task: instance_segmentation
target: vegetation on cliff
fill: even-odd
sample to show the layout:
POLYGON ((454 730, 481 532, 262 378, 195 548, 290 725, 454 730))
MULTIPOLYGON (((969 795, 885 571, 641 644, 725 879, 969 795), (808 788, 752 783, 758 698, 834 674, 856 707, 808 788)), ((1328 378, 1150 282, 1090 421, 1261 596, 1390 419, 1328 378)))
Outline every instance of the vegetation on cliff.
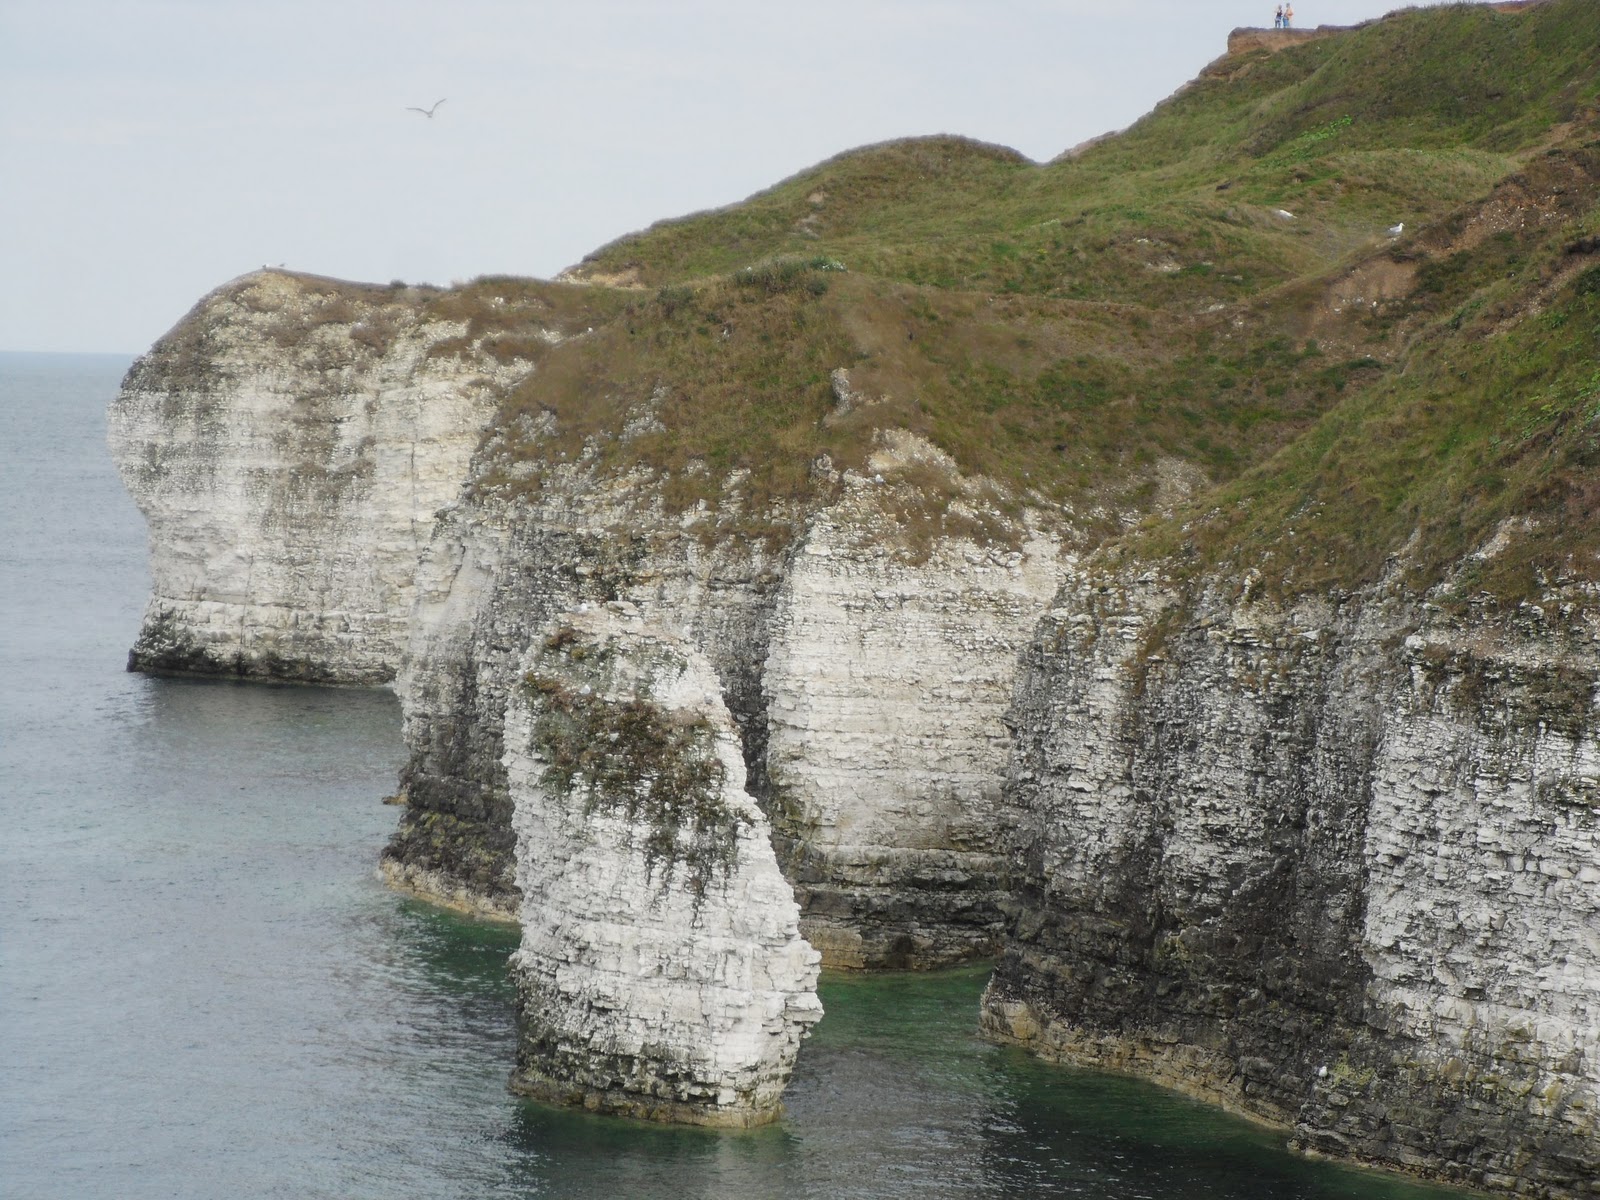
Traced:
POLYGON ((1557 0, 1514 14, 1471 5, 1409 11, 1324 40, 1226 57, 1128 131, 1041 166, 1004 149, 941 136, 846 153, 728 209, 663 223, 595 252, 573 276, 636 288, 617 320, 558 352, 508 400, 506 475, 530 485, 561 461, 660 471, 671 506, 724 503, 734 489, 746 509, 826 497, 816 461, 862 470, 878 429, 908 427, 948 452, 963 472, 996 480, 1013 502, 1038 505, 1093 542, 1178 499, 1164 482, 1204 483, 1192 507, 1138 537, 1141 549, 1197 564, 1237 561, 1289 589, 1363 584, 1404 547, 1423 582, 1518 518, 1530 518, 1474 585, 1526 592, 1532 563, 1570 555, 1587 537, 1596 296, 1595 148, 1600 10, 1579 0, 1557 0), (842 366, 860 403, 841 410, 831 373, 842 366))
MULTIPOLYGON (((866 476, 885 429, 910 429, 941 449, 967 479, 991 480, 996 511, 1034 508, 1087 546, 1124 533, 1154 513, 1133 544, 1180 567, 1259 568, 1269 590, 1360 586, 1404 549, 1416 582, 1429 582, 1497 535, 1497 552, 1462 587, 1527 595, 1541 569, 1594 575, 1593 485, 1600 210, 1597 206, 1600 7, 1586 0, 1552 0, 1514 13, 1472 4, 1409 10, 1346 32, 1294 45, 1257 44, 1220 60, 1132 128, 1044 164, 953 136, 895 142, 842 154, 729 208, 661 223, 596 251, 558 284, 490 277, 452 290, 357 288, 321 280, 287 337, 341 319, 357 342, 404 335, 403 306, 423 325, 450 324, 425 353, 536 368, 510 387, 475 481, 480 492, 529 498, 579 477, 629 479, 704 530, 785 537, 854 470, 866 476)), ((961 489, 951 472, 908 470, 897 482, 929 502, 898 507, 938 530, 961 489)), ((163 352, 192 352, 181 326, 163 352)))
POLYGON ((636 831, 647 867, 661 889, 671 885, 676 867, 684 867, 683 885, 697 900, 729 874, 737 860, 739 829, 749 821, 724 801, 725 771, 715 751, 715 731, 706 717, 663 707, 643 684, 615 679, 613 645, 586 637, 565 624, 545 641, 538 664, 522 679, 533 714, 533 745, 545 764, 540 785, 553 794, 580 803, 586 816, 600 810, 621 817, 636 831))

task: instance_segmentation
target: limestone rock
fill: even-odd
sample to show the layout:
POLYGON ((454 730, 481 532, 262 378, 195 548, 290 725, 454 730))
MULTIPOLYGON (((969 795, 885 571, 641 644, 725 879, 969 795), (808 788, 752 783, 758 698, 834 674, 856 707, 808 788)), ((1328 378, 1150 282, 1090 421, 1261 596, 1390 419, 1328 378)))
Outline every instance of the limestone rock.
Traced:
POLYGON ((114 459, 150 530, 152 590, 130 666, 158 672, 253 675, 337 682, 378 683, 393 678, 407 639, 417 561, 432 532, 436 511, 457 500, 469 461, 494 410, 498 387, 526 372, 527 366, 431 352, 466 329, 464 322, 426 320, 416 303, 399 294, 262 271, 217 290, 131 370, 110 412, 109 441, 114 459))
POLYGON ((1019 912, 985 1003, 985 1029, 1051 1057, 1133 1072, 1293 1130, 1299 1146, 1456 1182, 1543 1197, 1589 1197, 1600 1172, 1600 891, 1600 783, 1600 722, 1593 702, 1600 671, 1595 589, 1578 586, 1546 607, 1571 619, 1480 613, 1463 619, 1386 589, 1281 608, 1220 582, 1188 603, 1153 579, 1107 573, 1064 591, 1027 652, 1014 719, 1020 733, 1005 794, 1019 912))
MULTIPOLYGON (((537 417, 503 418, 499 402, 564 334, 546 321, 539 284, 510 294, 420 293, 262 271, 216 290, 131 370, 110 417, 113 454, 150 527, 153 591, 130 664, 138 669, 368 683, 393 680, 402 703, 408 754, 399 785, 407 804, 381 867, 391 883, 460 908, 515 919, 519 906, 501 724, 523 650, 553 617, 578 604, 630 600, 705 654, 738 730, 750 790, 774 821, 784 868, 798 884, 808 930, 835 966, 926 966, 992 952, 1001 929, 1001 863, 991 835, 1008 740, 1002 721, 1021 644, 1059 582, 1059 545, 1034 512, 995 502, 985 480, 966 479, 929 443, 888 429, 865 474, 827 473, 826 499, 759 512, 666 512, 660 478, 647 472, 605 476, 576 459, 546 463, 538 489, 482 487, 485 475, 532 465, 494 460, 501 439, 539 454, 537 417), (481 327, 509 321, 525 345, 503 354, 481 327), (925 479, 952 499, 931 517, 925 479)), ((620 435, 651 419, 647 402, 620 435)))
POLYGON ((921 554, 906 552, 894 515, 899 471, 914 466, 953 473, 954 465, 920 439, 891 434, 872 466, 887 482, 859 486, 812 521, 775 598, 762 683, 768 721, 767 766, 771 804, 805 914, 804 928, 832 966, 922 966, 994 953, 1001 926, 1003 864, 995 816, 1010 743, 1004 721, 1020 652, 1060 579, 1059 547, 1037 531, 1017 526, 1015 547, 955 536, 932 539, 921 554))
POLYGON ((739 740, 714 672, 693 646, 642 619, 632 605, 618 604, 568 615, 527 655, 522 681, 512 692, 505 724, 505 761, 512 803, 524 936, 512 963, 518 986, 520 1033, 515 1089, 608 1112, 712 1125, 751 1125, 775 1118, 801 1040, 822 1012, 815 993, 819 956, 798 933, 798 910, 773 854, 766 818, 747 793, 739 740))
POLYGON ((435 893, 450 880, 510 916, 516 909, 500 724, 521 651, 554 616, 578 604, 626 600, 704 653, 740 733, 750 789, 774 824, 781 864, 797 888, 806 933, 831 967, 929 966, 993 952, 1001 929, 1001 868, 991 816, 1003 777, 1009 736, 1003 723, 1020 649, 1059 581, 1060 551, 1054 539, 1020 521, 1003 529, 1013 544, 950 532, 914 547, 896 510, 915 498, 900 477, 909 470, 953 470, 922 440, 892 434, 872 466, 887 482, 851 476, 838 502, 792 519, 801 527, 793 543, 778 547, 669 520, 648 482, 594 479, 573 467, 536 499, 509 507, 478 497, 443 517, 419 567, 410 650, 398 681, 411 756, 402 777, 412 803, 384 861, 391 878, 435 893))

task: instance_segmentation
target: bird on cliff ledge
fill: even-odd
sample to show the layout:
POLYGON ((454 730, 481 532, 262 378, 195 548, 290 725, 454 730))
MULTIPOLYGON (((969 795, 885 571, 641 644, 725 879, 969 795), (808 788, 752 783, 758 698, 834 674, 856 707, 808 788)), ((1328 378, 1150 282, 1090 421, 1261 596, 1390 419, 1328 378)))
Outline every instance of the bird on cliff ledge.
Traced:
POLYGON ((437 109, 448 98, 440 98, 432 107, 425 109, 414 106, 407 106, 406 110, 420 113, 429 119, 433 119, 434 114, 437 109))

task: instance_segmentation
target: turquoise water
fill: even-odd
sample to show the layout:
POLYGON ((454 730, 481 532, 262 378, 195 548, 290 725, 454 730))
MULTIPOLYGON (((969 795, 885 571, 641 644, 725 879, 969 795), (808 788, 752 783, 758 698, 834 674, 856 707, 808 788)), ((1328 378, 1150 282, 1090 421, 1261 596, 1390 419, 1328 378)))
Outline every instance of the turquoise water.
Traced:
POLYGON ((121 670, 145 598, 144 531, 105 457, 103 413, 127 361, 111 358, 0 355, 0 765, 0 1195, 21 1198, 322 1197, 1102 1197, 1108 1200, 1421 1200, 1450 1194, 1289 1156, 1280 1137, 1136 1082, 1054 1068, 973 1037, 982 970, 825 980, 826 1018, 802 1053, 782 1124, 747 1133, 665 1129, 544 1108, 506 1092, 514 1032, 505 961, 514 939, 508 929, 470 922, 387 892, 372 871, 396 814, 380 804, 400 761, 398 710, 387 693, 148 679, 121 670))

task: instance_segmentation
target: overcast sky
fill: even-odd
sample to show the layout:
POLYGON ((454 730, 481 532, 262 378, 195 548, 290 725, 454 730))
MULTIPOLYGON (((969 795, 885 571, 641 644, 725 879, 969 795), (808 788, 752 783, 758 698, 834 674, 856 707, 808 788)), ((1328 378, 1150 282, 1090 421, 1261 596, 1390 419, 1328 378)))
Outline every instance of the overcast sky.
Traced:
MULTIPOLYGON (((491 272, 551 276, 603 242, 661 218, 732 202, 839 151, 892 137, 948 132, 1005 144, 1039 160, 1135 119, 1221 53, 1232 27, 1270 24, 1273 4, 1192 0, 432 0, 0 0, 0 326, 0 349, 141 352, 210 288, 265 263, 359 280, 452 282, 491 272), (447 98, 431 120, 405 108, 447 98)), ((1296 24, 1351 23, 1392 10, 1392 0, 1305 0, 1296 24)))

